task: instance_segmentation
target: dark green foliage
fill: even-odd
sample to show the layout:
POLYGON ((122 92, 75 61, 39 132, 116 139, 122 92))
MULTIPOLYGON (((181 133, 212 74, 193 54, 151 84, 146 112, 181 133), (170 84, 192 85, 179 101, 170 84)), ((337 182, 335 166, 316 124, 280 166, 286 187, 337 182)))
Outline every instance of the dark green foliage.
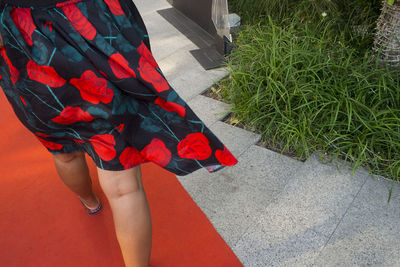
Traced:
POLYGON ((307 156, 313 151, 318 150, 343 159, 350 160, 355 167, 365 166, 375 173, 398 179, 400 170, 400 82, 398 70, 378 68, 371 49, 374 33, 375 21, 379 14, 381 2, 360 0, 352 1, 284 1, 269 0, 257 1, 231 0, 231 10, 245 15, 244 20, 245 25, 239 34, 228 64, 231 70, 231 76, 219 84, 223 98, 232 104, 235 118, 252 127, 262 134, 263 140, 271 144, 280 146, 282 151, 294 151, 298 157, 307 156))

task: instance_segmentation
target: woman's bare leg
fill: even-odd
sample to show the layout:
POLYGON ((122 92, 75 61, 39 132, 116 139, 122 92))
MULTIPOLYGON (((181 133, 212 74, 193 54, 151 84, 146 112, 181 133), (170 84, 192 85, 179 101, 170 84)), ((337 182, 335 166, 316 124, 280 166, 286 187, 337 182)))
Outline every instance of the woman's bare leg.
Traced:
POLYGON ((140 165, 130 169, 121 171, 108 171, 97 168, 100 184, 110 204, 114 221, 116 234, 123 256, 125 263, 127 267, 149 267, 152 242, 152 227, 150 211, 146 195, 143 187, 141 169, 140 165))
POLYGON ((83 152, 76 152, 78 153, 59 154, 53 155, 53 157, 56 169, 62 181, 76 194, 81 197, 85 204, 90 208, 96 208, 98 205, 98 201, 92 189, 92 182, 90 178, 88 167, 86 162, 85 157, 83 152))

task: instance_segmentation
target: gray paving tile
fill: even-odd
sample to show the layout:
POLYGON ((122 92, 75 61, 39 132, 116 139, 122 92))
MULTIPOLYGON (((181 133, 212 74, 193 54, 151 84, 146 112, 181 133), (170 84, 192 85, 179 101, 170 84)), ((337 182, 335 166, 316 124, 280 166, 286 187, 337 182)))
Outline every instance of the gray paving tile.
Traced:
POLYGON ((378 178, 376 181, 369 177, 365 184, 351 207, 346 214, 326 246, 321 253, 315 264, 317 266, 400 266, 400 259, 399 255, 400 249, 400 185, 396 183, 393 189, 391 202, 387 204, 388 190, 391 186, 391 182, 387 180, 378 178))
POLYGON ((209 70, 206 71, 209 76, 213 82, 214 83, 215 83, 220 80, 228 76, 229 74, 229 69, 226 67, 220 67, 222 68, 218 68, 209 70))
POLYGON ((217 172, 218 173, 210 174, 204 169, 202 169, 185 176, 176 176, 185 189, 191 196, 201 209, 212 211, 213 214, 208 214, 210 218, 214 215, 219 207, 226 207, 229 203, 226 202, 226 198, 227 194, 240 194, 245 188, 239 188, 239 181, 234 180, 231 178, 224 175, 222 170, 217 172), (243 190, 240 193, 239 190, 243 190))
POLYGON ((367 178, 366 172, 358 171, 353 179, 351 171, 346 168, 339 170, 332 164, 321 164, 316 157, 312 158, 296 171, 283 190, 276 197, 265 212, 259 217, 258 224, 248 230, 249 234, 244 235, 233 248, 237 255, 247 255, 252 256, 261 255, 268 265, 286 265, 290 262, 301 262, 305 265, 311 264, 337 226, 367 178), (252 240, 255 235, 250 233, 258 233, 263 236, 264 243, 252 240))
POLYGON ((189 100, 205 91, 213 85, 217 81, 228 75, 228 73, 225 68, 210 70, 206 71, 189 52, 193 47, 193 44, 182 48, 159 61, 158 62, 160 67, 170 84, 186 102, 189 100))
POLYGON ((224 175, 232 177, 240 181, 244 184, 248 184, 254 188, 253 196, 259 204, 263 204, 260 211, 264 211, 264 207, 268 206, 269 202, 262 203, 262 201, 266 196, 282 190, 289 180, 295 176, 299 169, 303 168, 304 163, 269 150, 256 145, 251 145, 238 159, 238 164, 233 167, 223 169, 224 175))
POLYGON ((246 267, 255 266, 259 267, 270 266, 311 266, 324 244, 325 238, 321 235, 307 228, 305 231, 296 233, 285 239, 275 239, 267 233, 263 231, 263 225, 256 223, 246 232, 233 248, 233 250, 239 259, 246 267))
POLYGON ((178 177, 184 187, 198 205, 207 215, 211 222, 227 243, 232 247, 246 231, 251 226, 255 224, 260 215, 264 213, 271 201, 279 192, 296 171, 296 167, 300 168, 303 163, 291 159, 276 153, 257 146, 253 145, 244 153, 238 157, 239 163, 233 167, 226 168, 213 174, 209 174, 204 170, 200 170, 186 176, 178 177))
POLYGON ((198 95, 186 103, 191 107, 191 108, 207 126, 211 126, 214 123, 224 118, 229 112, 232 107, 228 104, 202 95, 198 95))
POLYGON ((321 163, 316 156, 312 156, 300 171, 297 178, 292 180, 284 190, 277 201, 276 212, 275 214, 280 222, 285 221, 288 227, 293 227, 293 229, 300 229, 309 228, 326 236, 329 237, 332 233, 368 177, 368 173, 360 168, 354 177, 350 169, 341 164, 338 169, 333 163, 325 164, 321 163))
POLYGON ((185 189, 191 196, 196 203, 203 211, 215 228, 230 247, 236 242, 249 226, 256 222, 251 215, 257 211, 253 210, 254 205, 251 205, 250 208, 244 208, 251 203, 251 198, 254 188, 248 185, 244 184, 240 181, 228 176, 224 175, 222 170, 214 174, 210 174, 206 171, 201 170, 186 176, 177 177, 185 189))
POLYGON ((161 15, 155 12, 142 16, 147 29, 150 39, 150 43, 153 55, 157 62, 179 50, 185 48, 186 50, 191 49, 195 49, 198 47, 195 45, 172 25, 167 22, 161 15))
POLYGON ((217 121, 208 128, 226 145, 226 147, 230 150, 234 156, 238 156, 242 153, 248 148, 259 141, 261 137, 260 135, 237 127, 232 126, 226 123, 219 121, 217 121))
POLYGON ((143 17, 147 15, 149 13, 156 12, 156 10, 164 9, 167 8, 171 8, 171 5, 165 0, 133 0, 134 3, 138 9, 140 13, 143 17))

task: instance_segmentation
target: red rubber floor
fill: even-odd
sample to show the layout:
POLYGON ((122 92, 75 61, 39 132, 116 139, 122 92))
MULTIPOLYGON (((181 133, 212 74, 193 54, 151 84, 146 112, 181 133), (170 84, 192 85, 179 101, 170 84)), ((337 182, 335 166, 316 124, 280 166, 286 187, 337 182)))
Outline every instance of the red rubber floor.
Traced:
MULTIPOLYGON (((99 185, 93 162, 87 157, 95 191, 103 203, 104 208, 100 214, 93 216, 87 215, 77 197, 58 178, 51 155, 31 133, 18 121, 5 97, 4 93, 0 91, 0 150, 0 266, 34 266, 115 267, 124 266, 114 231, 111 210, 99 185)), ((151 163, 145 163, 142 167, 144 185, 151 209, 153 229, 153 246, 151 260, 151 267, 180 266, 190 267, 223 266, 229 267, 243 266, 212 225, 205 215, 187 193, 173 174, 151 163)))

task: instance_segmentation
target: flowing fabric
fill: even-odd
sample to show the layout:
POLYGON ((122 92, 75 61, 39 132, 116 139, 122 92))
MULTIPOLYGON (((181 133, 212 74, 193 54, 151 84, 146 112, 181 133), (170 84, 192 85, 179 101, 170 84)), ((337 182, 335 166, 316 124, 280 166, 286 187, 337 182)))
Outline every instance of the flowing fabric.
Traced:
POLYGON ((19 6, 15 4, 5 4, 1 7, 0 28, 4 41, 4 47, 0 48, 0 84, 17 116, 24 126, 34 134, 50 153, 68 153, 81 151, 89 154, 97 167, 107 170, 124 170, 146 162, 153 162, 178 175, 186 175, 200 168, 213 172, 236 164, 237 160, 223 143, 213 134, 169 84, 152 55, 147 31, 138 10, 131 0, 75 0, 59 2, 44 6, 19 6))

